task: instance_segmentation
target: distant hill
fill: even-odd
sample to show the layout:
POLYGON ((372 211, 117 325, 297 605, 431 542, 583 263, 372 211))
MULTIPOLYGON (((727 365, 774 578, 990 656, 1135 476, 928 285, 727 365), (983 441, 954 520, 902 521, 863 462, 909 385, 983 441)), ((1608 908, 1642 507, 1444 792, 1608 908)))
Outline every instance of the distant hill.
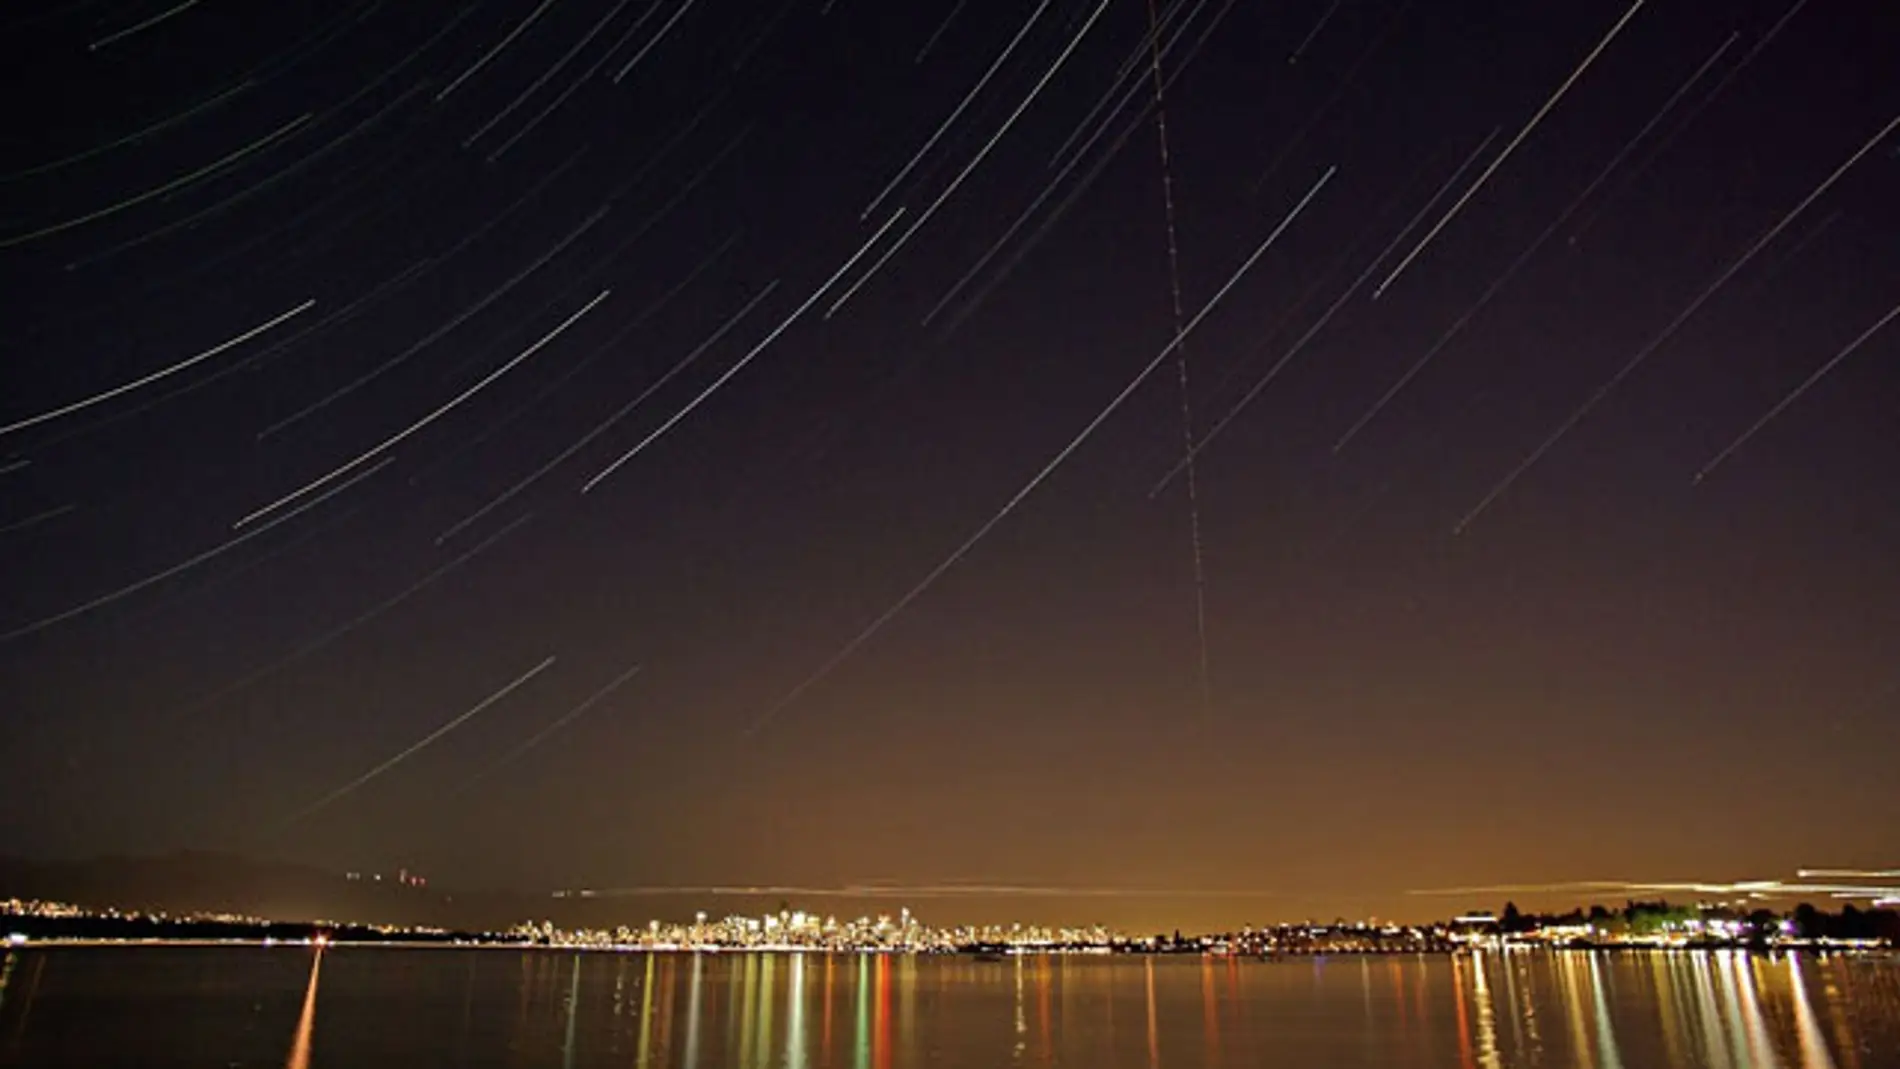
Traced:
POLYGON ((183 851, 151 856, 110 856, 74 861, 37 861, 0 856, 0 898, 27 898, 61 901, 87 907, 175 912, 232 912, 278 920, 323 920, 369 924, 421 925, 474 930, 500 929, 547 912, 546 898, 508 893, 460 893, 432 887, 401 886, 393 880, 347 879, 344 874, 305 865, 207 851, 183 851))

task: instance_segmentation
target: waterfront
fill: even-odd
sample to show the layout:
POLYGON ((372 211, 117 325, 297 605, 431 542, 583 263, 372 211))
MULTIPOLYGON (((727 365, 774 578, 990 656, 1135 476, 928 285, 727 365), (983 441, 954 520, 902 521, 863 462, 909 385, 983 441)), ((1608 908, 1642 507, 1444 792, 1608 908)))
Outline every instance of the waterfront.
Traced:
POLYGON ((399 1066, 456 1065, 900 1069, 915 1067, 1409 1066, 1418 1069, 1502 1069, 1506 1067, 1879 1069, 1900 1065, 1900 962, 1887 955, 1527 952, 1505 954, 1327 957, 1268 962, 1208 956, 1019 955, 998 961, 949 956, 809 954, 663 954, 453 949, 163 948, 15 949, 0 964, 0 1066, 399 1066))

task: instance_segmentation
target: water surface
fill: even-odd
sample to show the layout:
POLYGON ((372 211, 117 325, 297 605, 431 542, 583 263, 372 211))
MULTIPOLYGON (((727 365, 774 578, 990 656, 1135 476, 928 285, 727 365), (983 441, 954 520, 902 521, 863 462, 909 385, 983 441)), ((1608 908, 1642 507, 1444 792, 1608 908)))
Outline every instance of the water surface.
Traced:
POLYGON ((1900 1069, 1900 962, 1891 957, 1576 952, 1445 957, 1330 957, 1267 962, 1220 958, 1031 956, 992 962, 959 957, 757 954, 619 954, 485 949, 171 947, 18 949, 0 961, 0 1066, 413 1067, 448 1065, 743 1069, 843 1069, 1111 1067, 1383 1066, 1423 1069, 1678 1069, 1900 1069))

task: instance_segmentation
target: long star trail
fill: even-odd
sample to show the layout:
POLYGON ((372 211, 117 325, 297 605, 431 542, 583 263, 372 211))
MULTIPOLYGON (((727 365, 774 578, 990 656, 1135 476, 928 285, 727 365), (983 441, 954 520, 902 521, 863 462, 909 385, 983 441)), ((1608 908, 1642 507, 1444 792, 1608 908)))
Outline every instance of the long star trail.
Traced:
POLYGON ((87 46, 89 51, 97 51, 157 26, 196 6, 200 0, 183 0, 183 2, 118 31, 96 40, 87 46))
POLYGON ((281 168, 269 176, 247 185, 192 213, 146 231, 139 235, 69 263, 68 270, 85 267, 189 228, 271 190, 283 182, 297 176, 366 131, 371 129, 425 88, 420 84, 413 87, 319 148, 281 168))
POLYGON ((618 84, 656 47, 662 42, 679 22, 696 4, 697 0, 685 0, 678 8, 644 45, 614 74, 611 80, 614 84, 618 84))
POLYGON ((127 394, 188 369, 244 343, 305 312, 315 305, 314 299, 308 299, 291 309, 259 325, 186 359, 131 381, 71 403, 4 425, 0 425, 0 437, 72 414, 127 394))
POLYGON ((950 10, 938 24, 913 59, 913 63, 921 64, 927 57, 958 15, 967 7, 968 0, 956 0, 950 10))
POLYGON ((629 38, 643 26, 660 8, 659 3, 651 3, 622 36, 614 42, 558 94, 525 122, 485 158, 493 164, 514 145, 526 137, 585 84, 589 82, 629 38))
POLYGON ((1342 4, 1343 0, 1332 0, 1316 23, 1289 55, 1288 64, 1295 64, 1318 37, 1342 4))
POLYGON ((1642 347, 1607 380, 1593 392, 1546 437, 1500 479, 1454 527, 1454 533, 1461 533, 1594 409, 1599 403, 1667 341, 1711 298, 1770 242, 1826 192, 1856 163, 1900 126, 1900 114, 1892 120, 1842 163, 1772 226, 1698 294, 1660 333, 1642 347))
POLYGON ((1632 151, 1734 42, 1737 38, 1732 33, 1622 147, 1599 172, 1490 284, 1475 303, 1456 319, 1433 343, 1360 417, 1335 444, 1333 451, 1338 454, 1463 330, 1586 202, 1620 166, 1632 151))
POLYGON ((544 385, 530 398, 510 413, 468 439, 410 477, 410 485, 415 485, 438 468, 458 460, 463 454, 489 439, 554 394, 593 364, 599 357, 611 351, 636 330, 665 308, 738 242, 740 236, 736 231, 682 279, 620 326, 609 336, 558 376, 544 385))
POLYGON ((293 134, 312 120, 315 114, 307 112, 290 122, 213 162, 146 191, 122 199, 104 207, 29 231, 0 238, 0 249, 11 248, 108 218, 186 187, 253 155, 293 134))
POLYGON ((1372 275, 1383 257, 1383 252, 1367 264, 1356 278, 1213 426, 1197 442, 1191 443, 1184 457, 1150 489, 1149 498, 1155 498, 1182 470, 1191 471, 1196 457, 1252 403, 1330 322, 1372 275))
POLYGON ((470 719, 503 699, 553 665, 557 659, 551 654, 537 665, 487 697, 468 710, 448 721, 413 744, 352 780, 329 792, 285 818, 279 826, 279 832, 304 820, 365 785, 449 733, 470 719))
POLYGON ((1631 170, 1630 174, 1618 189, 1612 190, 1594 211, 1585 216, 1567 240, 1574 247, 1599 217, 1614 204, 1619 193, 1632 187, 1669 148, 1724 91, 1775 40, 1790 21, 1805 7, 1809 0, 1796 0, 1717 82, 1653 147, 1631 170))
POLYGON ((1721 464, 1742 447, 1773 420, 1889 323, 1900 315, 1900 305, 1897 305, 1846 345, 1793 389, 1741 434, 1701 467, 1692 480, 1699 485, 1721 464))
POLYGON ((1336 170, 1328 168, 1306 194, 1244 261, 1176 336, 1154 356, 1084 427, 992 515, 910 589, 753 723, 745 733, 753 736, 827 676, 940 579, 1018 507, 1108 420, 1159 368, 1253 267, 1332 178, 1336 170))
POLYGON ((493 547, 532 519, 533 513, 528 513, 517 518, 451 559, 437 566, 393 595, 381 600, 337 625, 192 703, 186 711, 208 706, 315 653, 407 601, 493 547))
POLYGON ((511 44, 543 15, 556 0, 542 0, 523 20, 473 64, 436 93, 435 100, 440 103, 488 65, 497 55, 511 44))
POLYGON ((557 74, 605 28, 632 0, 619 0, 616 4, 600 19, 564 54, 509 103, 462 141, 462 148, 468 148, 505 119, 557 74))
POLYGON ((1562 99, 1644 5, 1647 0, 1636 0, 1625 12, 1485 169, 1401 261, 1373 291, 1373 298, 1379 298, 1496 172, 1545 117, 1562 99))
POLYGON ((60 170, 98 157, 116 149, 144 141, 161 132, 183 124, 214 109, 256 87, 256 82, 247 79, 179 112, 92 148, 19 170, 0 175, 0 182, 13 182, 60 170))
POLYGON ((263 428, 257 435, 258 440, 266 439, 319 412, 339 400, 345 398, 399 366, 489 307, 532 274, 551 261, 608 214, 608 208, 599 209, 540 256, 482 297, 394 356, 333 391, 263 428))
MULTIPOLYGON (((1342 244, 1340 252, 1329 262, 1323 271, 1313 272, 1311 280, 1258 335, 1258 348, 1263 348, 1294 322, 1320 293, 1326 291, 1367 244, 1382 230, 1384 217, 1403 203, 1410 186, 1409 180, 1390 200, 1369 216, 1366 226, 1350 241, 1342 244)), ((1429 211, 1440 195, 1434 194, 1368 263, 1380 264, 1429 211)), ((1232 363, 1210 392, 1216 396, 1222 395, 1248 368, 1248 361, 1238 360, 1232 363)), ((1476 161, 1497 131, 1493 132, 1467 156, 1467 161, 1476 161)), ((1455 185, 1456 176, 1466 168, 1462 164, 1453 177, 1440 185, 1440 194, 1455 185)), ((1417 178, 1435 160, 1427 159, 1413 177, 1417 178)))
POLYGON ((611 428, 718 342, 777 287, 779 281, 775 280, 762 289, 654 382, 576 441, 469 515, 443 531, 434 541, 440 545, 509 501, 611 428))
POLYGON ((495 761, 468 779, 452 793, 458 795, 506 767, 578 719, 621 687, 626 682, 642 671, 644 665, 636 664, 568 711, 529 737, 495 761))
MULTIPOLYGON (((1077 156, 1086 154, 1087 148, 1112 124, 1114 119, 1143 88, 1147 80, 1142 75, 1147 71, 1152 44, 1160 37, 1160 27, 1151 25, 1141 41, 1124 60, 1116 75, 1049 158, 1047 167, 1071 170, 1077 156), (1096 133, 1074 153, 1070 151, 1089 129, 1096 133)), ((1161 48, 1164 60, 1186 31, 1186 22, 1192 21, 1193 14, 1206 8, 1204 0, 1196 0, 1188 18, 1168 38, 1168 43, 1161 48)), ((1169 25, 1186 0, 1176 0, 1161 17, 1161 27, 1169 25)))
POLYGON ((36 526, 41 523, 60 517, 76 510, 77 506, 71 503, 45 510, 0 526, 0 535, 12 534, 36 526))
POLYGON ((886 184, 860 213, 860 220, 868 220, 881 204, 904 180, 917 165, 933 148, 988 84, 1034 27, 1048 7, 1050 0, 1041 0, 1024 23, 976 82, 924 143, 886 184))
POLYGON ((211 561, 292 520, 376 473, 383 465, 379 464, 286 512, 174 565, 62 611, 43 617, 0 634, 0 645, 88 614, 211 561))
POLYGON ((1032 103, 1064 64, 1106 9, 1109 0, 1100 0, 1085 23, 1016 107, 966 165, 924 210, 915 217, 911 224, 862 275, 837 298, 827 310, 825 318, 832 318, 846 302, 897 253, 949 198, 984 160, 1032 103))
MULTIPOLYGON (((1089 148, 1113 119, 1119 105, 1103 122, 1100 130, 1069 158, 1010 225, 939 299, 924 317, 921 324, 929 326, 1008 244, 1029 221, 1087 154, 1089 148)), ((1068 195, 1051 213, 991 282, 967 302, 944 332, 954 329, 1009 272, 1013 266, 1091 185, 1146 119, 1146 109, 1126 123, 1123 131, 1099 157, 1087 174, 1076 182, 1068 195)), ((1202 35, 1181 62, 1174 64, 1164 83, 1164 90, 1179 77, 1199 46, 1219 23, 1236 0, 1226 0, 1221 10, 1204 28, 1202 35)), ((1138 78, 1127 90, 1129 97, 1140 90, 1142 83, 1138 78)), ((1178 36, 1162 49, 1165 60, 1178 36)))
POLYGON ((431 412, 349 461, 293 491, 245 515, 233 524, 233 529, 239 529, 353 470, 397 445, 435 421, 533 355, 609 296, 611 291, 603 289, 598 295, 552 330, 513 358, 431 412))
POLYGON ((1260 192, 1296 149, 1305 142, 1306 138, 1345 96, 1356 83, 1360 73, 1396 32, 1411 9, 1413 0, 1404 0, 1388 18, 1376 37, 1359 55, 1340 79, 1327 99, 1312 111, 1291 137, 1286 140, 1267 165, 1252 182, 1250 190, 1255 193, 1260 192))
POLYGON ((825 281, 759 342, 673 415, 634 446, 585 482, 580 491, 587 493, 662 436, 710 397, 747 366, 825 294, 883 235, 903 214, 901 209, 874 233, 825 281))

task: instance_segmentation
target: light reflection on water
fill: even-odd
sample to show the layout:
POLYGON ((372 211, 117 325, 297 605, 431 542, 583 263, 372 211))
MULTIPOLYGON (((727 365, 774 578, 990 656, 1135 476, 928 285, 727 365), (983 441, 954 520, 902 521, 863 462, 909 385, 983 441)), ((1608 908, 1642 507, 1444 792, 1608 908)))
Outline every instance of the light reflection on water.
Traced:
POLYGON ((1900 1069, 1900 960, 1890 958, 1562 952, 1260 962, 1221 958, 1025 956, 1002 961, 931 957, 821 955, 629 955, 332 948, 13 950, 0 963, 0 1065, 94 1066, 180 1064, 312 1067, 466 1065, 728 1069, 900 1069, 997 1065, 1114 1067, 1389 1066, 1423 1069, 1900 1069))

